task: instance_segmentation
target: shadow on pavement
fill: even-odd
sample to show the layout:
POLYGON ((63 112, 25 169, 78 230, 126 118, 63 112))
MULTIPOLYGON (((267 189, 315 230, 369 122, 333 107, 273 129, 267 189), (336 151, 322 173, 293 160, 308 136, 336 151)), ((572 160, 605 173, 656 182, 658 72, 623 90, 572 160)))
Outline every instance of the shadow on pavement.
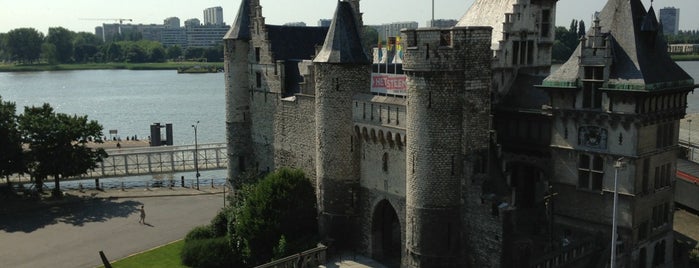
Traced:
POLYGON ((116 199, 90 199, 70 203, 58 204, 52 205, 48 204, 44 207, 16 213, 6 214, 0 214, 0 229, 9 232, 22 232, 29 233, 53 224, 63 223, 78 226, 93 222, 103 222, 115 218, 124 218, 137 211, 141 204, 143 203, 131 200, 126 200, 120 201, 116 199))

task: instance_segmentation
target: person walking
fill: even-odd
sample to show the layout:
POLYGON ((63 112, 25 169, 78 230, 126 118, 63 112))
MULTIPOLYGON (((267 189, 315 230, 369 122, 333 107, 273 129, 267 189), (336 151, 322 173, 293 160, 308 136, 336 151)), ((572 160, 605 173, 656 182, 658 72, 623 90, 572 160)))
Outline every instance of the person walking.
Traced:
POLYGON ((145 216, 146 216, 143 204, 140 209, 140 218, 139 223, 144 224, 145 224, 145 216))

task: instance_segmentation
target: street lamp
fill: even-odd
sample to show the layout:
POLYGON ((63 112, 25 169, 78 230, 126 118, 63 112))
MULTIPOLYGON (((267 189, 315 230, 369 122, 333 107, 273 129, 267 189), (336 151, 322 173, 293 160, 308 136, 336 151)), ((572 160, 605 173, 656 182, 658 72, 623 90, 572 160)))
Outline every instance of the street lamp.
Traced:
POLYGON ((612 223, 611 256, 610 267, 615 268, 616 258, 617 224, 617 218, 618 196, 618 175, 619 169, 623 168, 624 162, 624 158, 622 157, 615 161, 614 168, 615 168, 614 183, 614 189, 613 208, 612 223))
POLYGON ((692 161, 693 159, 693 149, 691 143, 691 134, 692 136, 691 128, 691 124, 692 120, 690 119, 687 120, 689 129, 688 134, 688 139, 689 155, 689 160, 692 161))
POLYGON ((199 178, 200 176, 198 164, 198 146, 197 129, 199 122, 200 121, 196 121, 196 124, 192 125, 192 126, 194 130, 195 141, 194 154, 194 162, 196 174, 196 187, 198 191, 199 189, 199 178))

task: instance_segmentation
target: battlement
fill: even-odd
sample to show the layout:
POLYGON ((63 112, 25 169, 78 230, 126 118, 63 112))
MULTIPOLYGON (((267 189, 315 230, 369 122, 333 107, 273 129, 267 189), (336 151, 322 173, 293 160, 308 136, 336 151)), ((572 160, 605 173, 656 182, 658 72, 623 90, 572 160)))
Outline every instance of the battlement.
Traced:
MULTIPOLYGON (((442 29, 429 28, 405 30, 402 33, 406 48, 403 69, 406 71, 424 71, 447 70, 452 71, 465 70, 468 60, 483 56, 484 52, 490 51, 490 47, 492 27, 454 27, 442 29)), ((491 53, 484 53, 489 56, 491 53)))

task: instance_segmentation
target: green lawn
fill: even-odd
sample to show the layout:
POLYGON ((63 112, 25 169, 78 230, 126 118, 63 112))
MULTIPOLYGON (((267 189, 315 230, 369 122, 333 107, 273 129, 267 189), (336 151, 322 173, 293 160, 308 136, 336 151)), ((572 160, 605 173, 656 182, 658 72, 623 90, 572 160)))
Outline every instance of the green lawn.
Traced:
POLYGON ((166 268, 187 268, 181 262, 180 257, 180 253, 184 245, 184 240, 178 240, 178 241, 135 255, 126 258, 112 263, 112 267, 118 268, 120 267, 127 268, 132 267, 137 268, 135 267, 166 268))

